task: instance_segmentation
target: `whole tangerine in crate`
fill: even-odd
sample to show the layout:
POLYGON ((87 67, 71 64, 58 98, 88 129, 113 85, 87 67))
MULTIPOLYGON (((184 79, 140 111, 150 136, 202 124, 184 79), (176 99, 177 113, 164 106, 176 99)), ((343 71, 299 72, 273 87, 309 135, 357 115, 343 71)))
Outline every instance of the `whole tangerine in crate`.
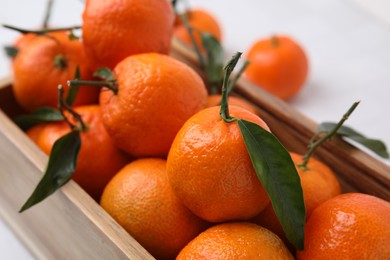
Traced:
POLYGON ((180 202, 172 190, 169 183, 166 170, 166 161, 162 159, 152 158, 145 158, 133 161, 118 172, 105 188, 100 205, 143 246, 157 259, 174 259, 181 249, 190 241, 210 225, 196 216, 180 202))
POLYGON ((313 211, 305 227, 305 235, 304 250, 297 252, 297 259, 375 259, 390 259, 390 249, 389 245, 390 237, 390 203, 382 199, 370 195, 359 193, 346 193, 335 197, 323 203, 313 211))
MULTIPOLYGON (((257 177, 236 121, 229 123, 224 122, 220 115, 220 107, 215 106, 203 110, 188 119, 176 136, 169 153, 167 162, 168 176, 173 189, 184 204, 197 215, 210 222, 217 222, 248 219, 255 216, 268 205, 269 201, 268 195, 257 177)), ((269 131, 268 127, 264 121, 256 115, 240 107, 230 106, 230 112, 232 116, 245 119, 249 121, 254 122, 269 131)))
MULTIPOLYGON (((74 111, 80 115, 85 125, 85 129, 81 131, 80 138, 82 143, 79 154, 75 171, 72 178, 92 197, 97 201, 99 201, 104 188, 114 175, 124 166, 129 162, 131 158, 116 147, 111 139, 102 123, 101 114, 101 108, 97 105, 90 105, 88 106, 79 106, 74 108, 74 111)), ((31 128, 30 132, 30 139, 32 134, 31 132, 38 131, 38 135, 34 138, 36 143, 45 153, 49 155, 55 142, 60 138, 71 131, 68 123, 64 121, 48 123, 31 128)), ((72 122, 76 122, 69 113, 66 113, 67 118, 72 122)))
POLYGON ((171 3, 167 0, 119 0, 113 1, 87 0, 82 17, 83 44, 89 61, 94 70, 101 67, 105 67, 114 68, 116 64, 130 55, 140 53, 157 52, 167 54, 170 49, 171 39, 173 34, 174 14, 171 3))
POLYGON ((128 153, 136 157, 166 157, 176 134, 187 119, 206 106, 207 90, 200 76, 191 68, 187 65, 166 55, 155 53, 149 53, 130 56, 119 63, 113 71, 115 78, 114 86, 118 89, 114 91, 103 90, 100 95, 100 104, 102 111, 103 122, 108 132, 117 146, 128 153))
POLYGON ((289 100, 298 94, 303 87, 307 77, 309 68, 307 56, 300 44, 290 37, 279 35, 274 35, 274 36, 256 41, 249 49, 245 57, 251 62, 244 73, 244 74, 247 79, 270 93, 284 100, 289 100))
POLYGON ((240 222, 233 222, 216 225, 203 232, 194 239, 185 247, 181 251, 176 260, 197 259, 269 259, 276 259, 280 260, 289 259, 294 259, 282 241, 273 233, 265 228, 252 223, 240 222))
MULTIPOLYGON (((61 31, 33 37, 25 43, 13 61, 12 68, 14 76, 13 89, 14 94, 17 101, 21 107, 30 112, 40 107, 45 106, 57 107, 58 103, 57 90, 57 85, 63 84, 66 93, 68 88, 66 85, 67 80, 73 78, 77 67, 79 67, 81 79, 89 79, 93 76, 89 67, 88 67, 83 47, 80 40, 70 40, 67 32, 61 31)), ((80 89, 74 105, 97 103, 99 88, 88 86, 84 86, 80 89)))

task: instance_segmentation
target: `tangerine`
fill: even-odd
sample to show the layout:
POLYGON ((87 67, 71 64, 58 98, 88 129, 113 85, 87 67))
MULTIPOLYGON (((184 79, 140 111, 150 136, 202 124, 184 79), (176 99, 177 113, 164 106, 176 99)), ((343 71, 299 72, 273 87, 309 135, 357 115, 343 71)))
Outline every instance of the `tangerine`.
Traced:
POLYGON ((234 223, 227 223, 216 225, 203 232, 190 242, 178 255, 177 260, 192 259, 219 259, 223 260, 228 259, 246 259, 250 260, 255 259, 294 259, 283 243, 277 236, 270 231, 260 226, 251 223, 239 222, 234 223))
POLYGON ((168 0, 117 0, 113 1, 87 0, 85 3, 85 8, 82 16, 83 22, 82 28, 83 32, 83 42, 88 59, 94 69, 101 67, 106 67, 113 68, 115 65, 128 56, 140 53, 157 52, 167 54, 170 49, 171 38, 173 34, 174 14, 172 6, 168 0))
MULTIPOLYGON (((195 40, 198 46, 203 50, 203 46, 200 34, 199 32, 205 32, 213 35, 220 43, 222 38, 222 30, 216 18, 212 14, 205 10, 201 9, 191 9, 185 13, 187 19, 189 24, 194 30, 193 32, 195 40)), ((187 29, 183 23, 181 18, 178 16, 175 23, 174 30, 174 34, 176 37, 190 46, 194 46, 193 45, 192 41, 187 29)))
POLYGON ((101 202, 101 206, 143 246, 157 259, 174 259, 179 252, 185 245, 206 228, 208 224, 191 213, 187 208, 182 205, 173 192, 169 184, 166 172, 166 161, 162 159, 152 158, 146 158, 133 161, 116 174, 106 187, 102 196, 101 202))
MULTIPOLYGON (((87 126, 87 131, 81 131, 81 146, 78 157, 76 169, 74 173, 73 178, 82 188, 96 200, 99 200, 105 186, 116 173, 125 165, 130 161, 130 158, 116 147, 102 124, 100 107, 96 105, 75 107, 75 111, 81 115, 83 121, 87 126)), ((64 121, 59 121, 45 124, 38 137, 37 144, 45 153, 49 155, 56 140, 60 138, 71 131, 69 125, 64 121)), ((71 120, 74 120, 68 115, 66 116, 71 120)))
MULTIPOLYGON (((253 167, 237 122, 228 123, 224 122, 219 113, 220 107, 209 107, 197 113, 186 122, 176 136, 169 153, 167 161, 168 176, 173 189, 179 198, 189 209, 202 218, 211 222, 220 222, 234 220, 242 220, 251 218, 258 214, 269 202, 268 196, 257 176, 253 167)), ((230 106, 230 111, 232 116, 254 122, 269 131, 268 126, 261 118, 240 107, 230 106)))
POLYGON ((308 59, 303 49, 296 41, 289 37, 280 35, 278 35, 256 41, 249 49, 246 56, 250 63, 244 73, 247 79, 272 94, 284 100, 289 100, 298 94, 303 87, 308 74, 308 59))
MULTIPOLYGON (((300 178, 302 188, 303 192, 306 211, 306 218, 308 219, 315 208, 327 200, 341 194, 341 189, 340 184, 337 178, 331 169, 325 164, 313 157, 309 160, 305 170, 298 166, 303 160, 302 155, 290 152, 291 157, 295 165, 300 178)), ((260 225, 270 230, 276 234, 292 249, 293 247, 288 240, 276 215, 271 204, 269 204, 260 214, 253 219, 255 223, 260 225)))
MULTIPOLYGON (((30 112, 40 107, 46 106, 57 107, 58 103, 58 92, 57 85, 62 84, 66 93, 68 87, 65 82, 74 77, 77 65, 79 67, 81 78, 86 79, 91 78, 91 72, 86 63, 85 55, 80 41, 76 40, 70 40, 66 32, 56 32, 45 35, 36 36, 28 41, 20 51, 12 63, 14 76, 13 89, 14 94, 17 101, 24 109, 30 112)), ((74 105, 97 103, 99 89, 91 86, 87 86, 79 89, 74 105)))
POLYGON ((325 202, 316 208, 312 213, 305 227, 305 237, 304 250, 297 252, 297 259, 390 259, 390 249, 389 245, 390 237, 390 203, 377 197, 360 193, 345 193, 337 196, 325 202))
POLYGON ((116 76, 118 89, 117 93, 110 91, 102 91, 100 95, 100 104, 102 109, 103 123, 117 146, 135 157, 166 157, 174 137, 186 120, 194 114, 205 107, 207 96, 207 90, 201 78, 195 71, 185 64, 166 55, 155 53, 132 55, 122 61, 115 67, 114 72, 116 76))

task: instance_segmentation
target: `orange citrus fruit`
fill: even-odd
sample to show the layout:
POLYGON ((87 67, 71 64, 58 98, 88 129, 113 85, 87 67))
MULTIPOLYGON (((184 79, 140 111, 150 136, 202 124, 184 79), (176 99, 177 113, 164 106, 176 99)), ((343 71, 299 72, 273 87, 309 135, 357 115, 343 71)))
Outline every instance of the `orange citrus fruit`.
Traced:
POLYGON ((119 62, 130 55, 151 52, 168 53, 170 49, 171 38, 173 34, 174 14, 172 6, 168 0, 117 0, 113 1, 87 0, 85 4, 85 8, 82 16, 83 20, 82 30, 83 32, 83 41, 88 59, 94 68, 103 67, 113 68, 119 62))
POLYGON ((284 100, 288 100, 297 95, 302 88, 306 80, 308 73, 308 59, 303 49, 296 41, 289 37, 278 35, 256 41, 250 48, 245 57, 251 62, 244 73, 247 79, 274 95, 284 100))
POLYGON ((118 64, 114 70, 117 80, 118 92, 108 91, 102 91, 100 97, 100 103, 103 115, 103 121, 107 129, 117 146, 132 155, 138 157, 166 157, 172 142, 176 134, 187 119, 206 106, 207 91, 201 78, 195 71, 185 64, 166 55, 154 53, 149 53, 130 56, 118 64))
MULTIPOLYGON (((194 29, 193 31, 195 40, 198 46, 203 49, 201 38, 199 32, 206 32, 212 35, 220 42, 222 38, 222 31, 218 21, 212 14, 205 10, 201 9, 191 9, 185 13, 187 19, 190 26, 194 29)), ((191 46, 193 45, 191 39, 187 29, 182 22, 180 17, 177 17, 174 28, 174 35, 179 39, 191 46)))
POLYGON ((250 260, 255 259, 294 259, 283 243, 277 236, 270 231, 260 226, 251 223, 239 222, 235 223, 226 223, 213 226, 200 234, 185 247, 183 249, 178 256, 176 260, 195 259, 212 259, 216 260, 235 259, 246 259, 250 260))
POLYGON ((26 130, 26 133, 29 138, 36 144, 39 139, 40 135, 45 126, 45 124, 40 124, 33 126, 26 130))
MULTIPOLYGON (((168 156, 167 165, 169 180, 176 194, 189 209, 202 218, 211 222, 248 219, 258 214, 269 203, 269 199, 256 174, 239 129, 237 122, 229 123, 224 122, 219 113, 220 107, 210 107, 199 112, 189 119, 183 126, 177 135, 173 143, 168 156)), ((240 107, 230 106, 230 112, 233 117, 241 118, 256 123, 265 129, 269 130, 265 122, 257 116, 240 107)))
MULTIPOLYGON (((117 148, 112 141, 105 129, 102 122, 101 117, 100 107, 96 105, 84 106, 76 107, 75 111, 81 115, 82 119, 87 126, 87 130, 81 132, 81 146, 77 162, 77 166, 73 178, 91 197, 98 201, 104 188, 111 178, 125 165, 130 161, 129 157, 117 148)), ((50 154, 52 148, 56 140, 70 132, 70 126, 64 121, 47 123, 41 131, 37 141, 38 146, 47 154, 50 154)), ((70 116, 66 116, 71 120, 70 116)))
MULTIPOLYGON (((58 93, 57 86, 62 83, 65 93, 68 90, 67 81, 75 76, 76 67, 79 66, 82 79, 91 79, 91 72, 86 63, 85 55, 80 41, 76 40, 70 40, 66 32, 55 32, 47 35, 37 36, 32 39, 21 48, 12 65, 14 74, 13 91, 17 101, 26 111, 32 111, 40 107, 45 106, 57 107, 58 101, 58 93)), ((95 87, 87 86, 80 88, 74 105, 97 103, 99 89, 95 87)))
MULTIPOLYGON (((314 209, 327 200, 340 194, 341 190, 340 183, 331 169, 325 164, 313 157, 308 162, 306 171, 298 166, 303 160, 301 155, 290 152, 291 157, 296 166, 297 171, 299 175, 303 192, 306 211, 306 217, 309 218, 314 209)), ((292 248, 287 239, 280 223, 275 213, 271 204, 269 204, 259 215, 254 218, 254 222, 270 230, 282 238, 289 247, 292 248)))
POLYGON ((124 167, 109 183, 105 189, 101 201, 101 206, 143 246, 157 259, 174 259, 178 253, 185 245, 206 228, 208 224, 191 213, 187 208, 182 205, 173 192, 169 184, 166 172, 166 161, 162 159, 150 158, 136 160, 124 167))
POLYGON ((305 237, 304 250, 297 252, 297 259, 368 259, 390 259, 390 249, 389 245, 390 237, 390 203, 384 200, 370 195, 359 193, 346 193, 335 197, 323 203, 313 211, 305 227, 305 237))

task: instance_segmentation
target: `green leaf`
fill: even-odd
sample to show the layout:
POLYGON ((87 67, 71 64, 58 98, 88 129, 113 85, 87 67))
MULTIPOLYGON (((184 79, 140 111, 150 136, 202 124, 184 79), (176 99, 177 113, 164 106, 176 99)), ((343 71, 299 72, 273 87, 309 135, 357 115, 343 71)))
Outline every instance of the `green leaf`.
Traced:
POLYGON ((275 212, 289 241, 299 250, 303 249, 304 235, 304 227, 306 215, 302 189, 298 173, 289 153, 278 140, 275 136, 258 125, 249 121, 238 119, 238 124, 249 154, 258 177, 268 194, 275 212))
POLYGON ((78 130, 74 130, 59 139, 55 142, 51 151, 47 168, 44 175, 31 195, 21 209, 20 212, 22 212, 34 205, 40 202, 52 194, 70 180, 75 170, 78 156, 81 145, 80 133, 78 130))
MULTIPOLYGON (((72 106, 77 96, 79 90, 79 86, 77 85, 70 85, 65 101, 67 105, 72 106)), ((74 78, 72 79, 76 80, 80 79, 80 70, 78 66, 77 66, 75 71, 74 78)))
POLYGON ((115 79, 112 72, 109 68, 105 67, 103 67, 98 69, 94 72, 93 76, 98 77, 107 81, 115 81, 115 79))
POLYGON ((4 46, 4 50, 6 55, 7 55, 7 57, 11 58, 15 58, 17 55, 19 51, 18 48, 17 48, 13 46, 4 46))
MULTIPOLYGON (((344 137, 346 137, 364 146, 370 150, 383 158, 389 159, 389 153, 387 150, 386 146, 382 141, 375 139, 368 138, 349 127, 345 126, 341 126, 336 133, 344 137)), ((324 122, 319 125, 319 132, 329 132, 333 130, 337 124, 329 122, 324 122)))
POLYGON ((225 56, 223 48, 217 39, 213 35, 204 32, 200 32, 203 47, 205 48, 207 56, 206 68, 205 69, 210 83, 221 83, 223 79, 223 75, 224 57, 225 56))
POLYGON ((43 107, 36 110, 32 113, 27 115, 22 115, 14 118, 14 122, 22 129, 25 130, 37 124, 49 122, 61 121, 65 119, 63 117, 62 115, 57 109, 49 107, 43 107))

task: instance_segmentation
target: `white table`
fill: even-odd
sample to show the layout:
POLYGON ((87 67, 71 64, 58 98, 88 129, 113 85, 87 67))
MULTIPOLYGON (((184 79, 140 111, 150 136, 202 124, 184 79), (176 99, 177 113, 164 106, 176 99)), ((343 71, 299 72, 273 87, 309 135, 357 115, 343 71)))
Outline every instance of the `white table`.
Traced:
MULTIPOLYGON (((229 55, 237 51, 246 51, 254 40, 276 33, 284 33, 290 35, 299 41, 307 51, 310 61, 310 75, 306 85, 301 94, 289 103, 311 118, 319 122, 326 121, 337 121, 352 103, 357 100, 362 101, 358 108, 346 123, 367 136, 381 139, 390 145, 390 122, 388 115, 390 108, 390 2, 385 0, 297 0, 293 1, 287 0, 270 1, 260 0, 245 0, 239 1, 191 0, 192 5, 206 8, 216 15, 223 26, 224 32, 223 41, 229 55)), ((33 28, 41 23, 46 0, 2 0, 0 12, 0 22, 28 28, 33 28)), ((51 23, 57 26, 63 26, 80 24, 80 17, 83 6, 82 1, 56 0, 52 16, 51 23)), ((0 259, 32 259, 32 257, 0 219, 0 259)), ((0 28, 0 45, 10 44, 17 34, 0 28)), ((9 63, 5 55, 0 53, 0 78, 10 74, 9 63)))

